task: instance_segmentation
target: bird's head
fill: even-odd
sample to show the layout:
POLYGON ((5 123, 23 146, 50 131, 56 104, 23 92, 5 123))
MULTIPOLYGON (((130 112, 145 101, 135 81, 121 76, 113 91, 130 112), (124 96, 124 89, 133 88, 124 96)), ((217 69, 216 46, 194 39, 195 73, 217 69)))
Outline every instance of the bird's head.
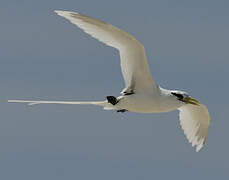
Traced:
POLYGON ((200 105, 200 102, 195 99, 192 97, 188 95, 189 94, 183 91, 178 91, 174 90, 170 92, 172 93, 171 94, 178 100, 183 102, 187 104, 200 105))

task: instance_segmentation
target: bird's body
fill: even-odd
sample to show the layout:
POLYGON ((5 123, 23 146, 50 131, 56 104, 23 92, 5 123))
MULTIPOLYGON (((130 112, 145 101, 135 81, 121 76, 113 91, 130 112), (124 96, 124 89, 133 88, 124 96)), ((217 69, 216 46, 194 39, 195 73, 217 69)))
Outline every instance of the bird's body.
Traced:
POLYGON ((118 102, 115 106, 109 105, 108 105, 112 110, 112 108, 116 110, 120 109, 124 109, 128 111, 140 113, 156 113, 167 112, 175 110, 185 104, 181 101, 177 101, 174 97, 169 94, 169 91, 158 87, 157 92, 153 91, 135 93, 130 95, 124 95, 117 97, 118 102))
POLYGON ((189 95, 186 92, 173 90, 167 90, 157 85, 152 76, 148 65, 144 47, 139 41, 129 34, 116 27, 94 18, 74 12, 66 11, 54 11, 59 15, 64 17, 93 37, 106 44, 119 50, 121 68, 126 87, 121 92, 121 96, 117 97, 107 96, 107 100, 94 102, 89 101, 84 102, 72 101, 45 101, 11 100, 7 102, 19 102, 28 103, 29 105, 40 104, 88 104, 102 106, 108 110, 115 110, 119 112, 123 112, 128 111, 142 113, 159 113, 172 111, 178 109, 180 112, 180 116, 181 126, 189 141, 194 146, 196 146, 196 151, 198 151, 202 148, 207 136, 210 118, 207 108, 189 95))

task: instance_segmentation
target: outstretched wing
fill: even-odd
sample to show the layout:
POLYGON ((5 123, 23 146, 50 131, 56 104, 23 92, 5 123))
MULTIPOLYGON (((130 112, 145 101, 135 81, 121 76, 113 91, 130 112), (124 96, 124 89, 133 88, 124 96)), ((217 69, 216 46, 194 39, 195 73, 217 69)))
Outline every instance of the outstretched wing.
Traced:
POLYGON ((206 140, 208 134, 208 130, 210 122, 210 118, 208 110, 205 105, 202 104, 198 105, 194 105, 188 104, 179 108, 180 113, 179 115, 180 119, 180 123, 183 130, 190 144, 191 142, 192 144, 192 146, 196 146, 196 151, 198 152, 203 146, 206 140))
POLYGON ((54 11, 59 15, 64 17, 72 23, 76 25, 90 35, 95 38, 109 46, 113 47, 119 50, 120 55, 121 59, 121 66, 122 72, 125 82, 126 90, 143 91, 148 88, 156 87, 156 85, 150 71, 145 53, 144 46, 132 36, 129 34, 116 27, 94 18, 83 15, 75 12, 65 11, 54 11))

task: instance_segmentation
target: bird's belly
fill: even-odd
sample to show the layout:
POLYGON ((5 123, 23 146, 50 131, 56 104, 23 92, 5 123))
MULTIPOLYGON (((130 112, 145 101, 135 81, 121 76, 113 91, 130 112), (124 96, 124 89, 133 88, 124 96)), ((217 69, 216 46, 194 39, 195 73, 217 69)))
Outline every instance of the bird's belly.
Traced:
POLYGON ((132 94, 134 95, 125 96, 121 96, 117 99, 119 99, 119 101, 116 106, 120 109, 125 109, 129 111, 141 113, 156 113, 173 111, 174 110, 181 106, 181 104, 174 104, 174 102, 171 102, 162 98, 159 96, 154 96, 151 94, 132 94))
POLYGON ((129 111, 141 113, 153 113, 166 112, 161 108, 160 104, 156 98, 152 96, 146 95, 140 95, 132 94, 134 95, 124 96, 119 97, 119 102, 117 103, 117 107, 121 109, 125 109, 129 111))

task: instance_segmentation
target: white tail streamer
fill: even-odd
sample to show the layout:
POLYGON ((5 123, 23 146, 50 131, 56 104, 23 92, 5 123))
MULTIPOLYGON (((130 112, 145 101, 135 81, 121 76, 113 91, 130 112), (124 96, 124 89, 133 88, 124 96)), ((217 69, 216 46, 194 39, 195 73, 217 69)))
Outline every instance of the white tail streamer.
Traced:
POLYGON ((77 105, 95 105, 104 107, 104 109, 109 110, 115 109, 111 104, 106 101, 40 101, 24 100, 8 100, 9 103, 26 103, 30 106, 40 104, 60 104, 77 105))

